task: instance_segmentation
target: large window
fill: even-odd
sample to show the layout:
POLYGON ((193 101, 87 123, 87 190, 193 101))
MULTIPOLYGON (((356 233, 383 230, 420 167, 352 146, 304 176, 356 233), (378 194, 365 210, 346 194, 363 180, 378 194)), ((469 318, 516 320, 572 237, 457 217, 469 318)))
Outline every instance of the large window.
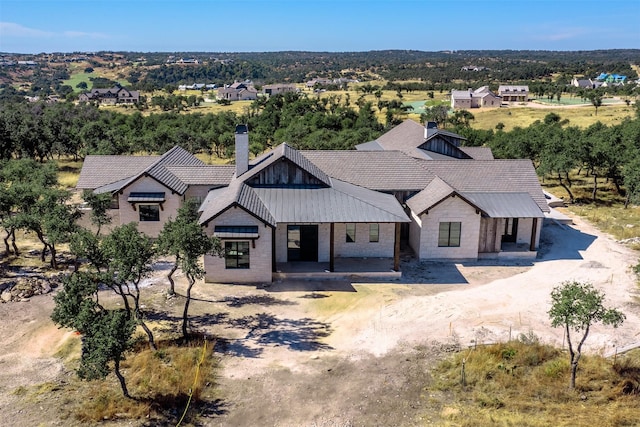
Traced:
POLYGON ((354 243, 356 240, 356 224, 354 223, 347 223, 346 226, 346 242, 349 243, 354 243))
POLYGON ((249 242, 225 242, 225 267, 228 269, 250 269, 249 252, 249 242))
POLYGON ((140 221, 143 222, 147 222, 160 221, 160 210, 159 205, 138 205, 140 221))
POLYGON ((439 228, 438 247, 460 247, 461 222, 440 222, 439 224, 439 228))
POLYGON ((369 227, 369 242, 379 242, 379 224, 370 224, 369 227))

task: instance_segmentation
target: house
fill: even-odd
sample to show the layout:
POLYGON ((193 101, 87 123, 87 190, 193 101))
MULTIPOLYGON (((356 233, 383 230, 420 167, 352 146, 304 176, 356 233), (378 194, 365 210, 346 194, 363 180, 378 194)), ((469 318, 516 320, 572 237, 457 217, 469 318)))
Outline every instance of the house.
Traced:
POLYGON ((136 104, 139 102, 140 96, 138 91, 131 91, 119 86, 114 86, 116 87, 105 89, 93 89, 89 92, 86 92, 79 95, 79 102, 86 102, 95 101, 105 105, 128 104, 136 104))
POLYGON ((209 190, 228 184, 235 168, 227 166, 208 166, 191 154, 179 147, 174 147, 162 156, 142 156, 90 155, 85 158, 77 185, 78 189, 91 190, 97 193, 110 193, 112 197, 111 213, 115 226, 137 221, 140 230, 152 237, 157 237, 167 220, 177 215, 177 210, 187 198, 194 198, 201 202, 206 196, 209 190))
POLYGON ((504 102, 527 102, 529 98, 529 87, 525 85, 500 85, 498 91, 498 95, 502 100, 504 102))
POLYGON ((234 84, 223 87, 218 89, 217 96, 218 99, 223 99, 231 101, 248 100, 257 100, 258 92, 251 83, 235 82, 234 84))
POLYGON ((601 81, 589 79, 581 79, 573 78, 571 82, 571 86, 572 85, 579 88, 590 89, 595 89, 602 86, 603 82, 601 81))
POLYGON ((263 88, 263 94, 270 96, 290 92, 297 92, 298 90, 296 86, 292 84, 274 84, 270 85, 265 85, 263 88))
POLYGON ((451 95, 451 108, 465 109, 485 107, 500 107, 501 103, 501 99, 490 91, 487 85, 474 90, 470 88, 466 91, 456 90, 452 90, 451 95))
POLYGON ((549 210, 531 160, 495 160, 488 149, 481 147, 463 147, 464 137, 408 120, 375 140, 361 145, 352 151, 297 150, 284 143, 250 161, 248 129, 243 125, 236 127, 236 166, 207 166, 177 146, 161 157, 87 156, 77 187, 112 193, 119 223, 137 221, 142 231, 156 237, 165 221, 175 215, 180 204, 188 197, 202 198, 199 221, 209 234, 220 238, 226 252, 223 258, 204 256, 206 280, 220 282, 270 282, 281 265, 327 265, 328 275, 335 270, 336 261, 366 258, 392 259, 393 268, 398 271, 400 247, 410 247, 418 258, 430 260, 475 260, 485 258, 517 257, 530 258, 536 255, 544 213, 549 210))
POLYGON ((433 128, 428 132, 420 125, 407 121, 376 141, 357 151, 298 151, 284 143, 249 163, 247 154, 248 134, 243 127, 236 133, 237 171, 228 186, 211 191, 201 207, 200 223, 212 234, 222 239, 228 256, 224 258, 204 257, 208 280, 243 282, 269 281, 278 264, 295 262, 328 263, 331 272, 336 259, 366 257, 398 258, 400 243, 404 240, 420 259, 471 260, 504 256, 535 256, 543 217, 548 208, 533 166, 529 160, 475 160, 455 144, 463 138, 433 128), (407 139, 415 142, 411 155, 407 154, 407 139))
POLYGON ((595 79, 598 81, 602 82, 604 86, 609 86, 624 85, 628 76, 616 74, 602 73, 595 79))

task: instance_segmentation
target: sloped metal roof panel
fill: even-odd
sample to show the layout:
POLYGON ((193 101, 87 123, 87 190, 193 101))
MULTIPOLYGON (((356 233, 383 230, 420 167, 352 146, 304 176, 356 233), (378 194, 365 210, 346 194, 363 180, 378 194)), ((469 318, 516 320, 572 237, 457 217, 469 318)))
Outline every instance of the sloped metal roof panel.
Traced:
POLYGON ((393 196, 380 193, 339 181, 333 180, 334 187, 328 188, 303 189, 297 188, 253 188, 254 191, 277 222, 306 223, 357 222, 361 223, 380 222, 410 222, 400 205, 393 196))
POLYGON ((460 193, 461 197, 465 198, 479 208, 490 217, 495 218, 539 218, 544 216, 544 214, 538 205, 534 202, 529 194, 524 192, 512 193, 473 193, 465 192, 460 193))

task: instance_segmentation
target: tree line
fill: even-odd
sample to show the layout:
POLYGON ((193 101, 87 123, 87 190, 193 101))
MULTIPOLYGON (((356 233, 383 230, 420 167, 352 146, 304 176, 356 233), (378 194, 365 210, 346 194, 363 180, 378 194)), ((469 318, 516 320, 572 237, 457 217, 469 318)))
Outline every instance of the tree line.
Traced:
POLYGON ((319 98, 302 94, 288 93, 268 98, 261 98, 253 102, 244 113, 224 112, 216 114, 179 114, 172 112, 144 115, 139 112, 128 114, 101 109, 89 104, 54 103, 48 104, 43 102, 29 103, 17 97, 0 100, 0 159, 19 158, 32 158, 41 161, 63 156, 79 159, 89 154, 130 154, 140 152, 161 153, 178 144, 191 152, 213 154, 222 158, 229 157, 233 152, 235 126, 239 123, 247 123, 251 130, 251 151, 256 154, 285 141, 299 148, 322 148, 347 149, 378 136, 384 127, 376 120, 372 104, 360 102, 360 106, 346 104, 338 97, 319 98))
MULTIPOLYGON (((285 141, 297 149, 352 149, 355 145, 376 139, 383 132, 400 122, 406 113, 399 100, 379 101, 376 106, 362 96, 353 102, 336 94, 321 98, 301 93, 287 93, 268 98, 260 98, 250 104, 242 114, 227 112, 215 114, 178 114, 173 112, 145 115, 138 112, 127 114, 101 109, 91 105, 29 103, 11 98, 2 100, 0 112, 0 159, 29 158, 43 161, 65 156, 80 159, 89 154, 162 153, 178 144, 191 152, 229 158, 233 156, 235 126, 239 123, 247 123, 251 132, 250 149, 254 156, 285 141), (384 124, 377 119, 375 107, 381 112, 387 110, 384 124)), ((574 200, 570 172, 579 169, 593 179, 592 199, 596 200, 598 178, 605 178, 611 181, 628 203, 636 201, 639 193, 640 148, 640 108, 636 102, 636 117, 612 126, 597 123, 585 129, 577 128, 554 112, 525 128, 517 127, 507 132, 499 122, 492 131, 472 128, 473 114, 467 111, 456 111, 449 115, 446 106, 430 108, 420 119, 438 121, 441 127, 450 126, 456 132, 466 137, 468 145, 491 147, 497 158, 527 158, 532 160, 540 176, 553 176, 567 192, 570 200, 574 200)), ((362 89, 377 92, 381 89, 372 84, 362 89)))

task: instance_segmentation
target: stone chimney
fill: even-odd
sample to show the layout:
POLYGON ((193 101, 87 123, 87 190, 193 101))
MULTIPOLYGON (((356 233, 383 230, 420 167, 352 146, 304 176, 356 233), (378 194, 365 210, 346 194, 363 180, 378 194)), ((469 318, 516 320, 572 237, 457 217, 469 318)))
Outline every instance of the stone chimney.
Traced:
POLYGON ((236 174, 236 178, 248 171, 249 163, 249 138, 247 125, 237 125, 235 131, 235 152, 236 174))

